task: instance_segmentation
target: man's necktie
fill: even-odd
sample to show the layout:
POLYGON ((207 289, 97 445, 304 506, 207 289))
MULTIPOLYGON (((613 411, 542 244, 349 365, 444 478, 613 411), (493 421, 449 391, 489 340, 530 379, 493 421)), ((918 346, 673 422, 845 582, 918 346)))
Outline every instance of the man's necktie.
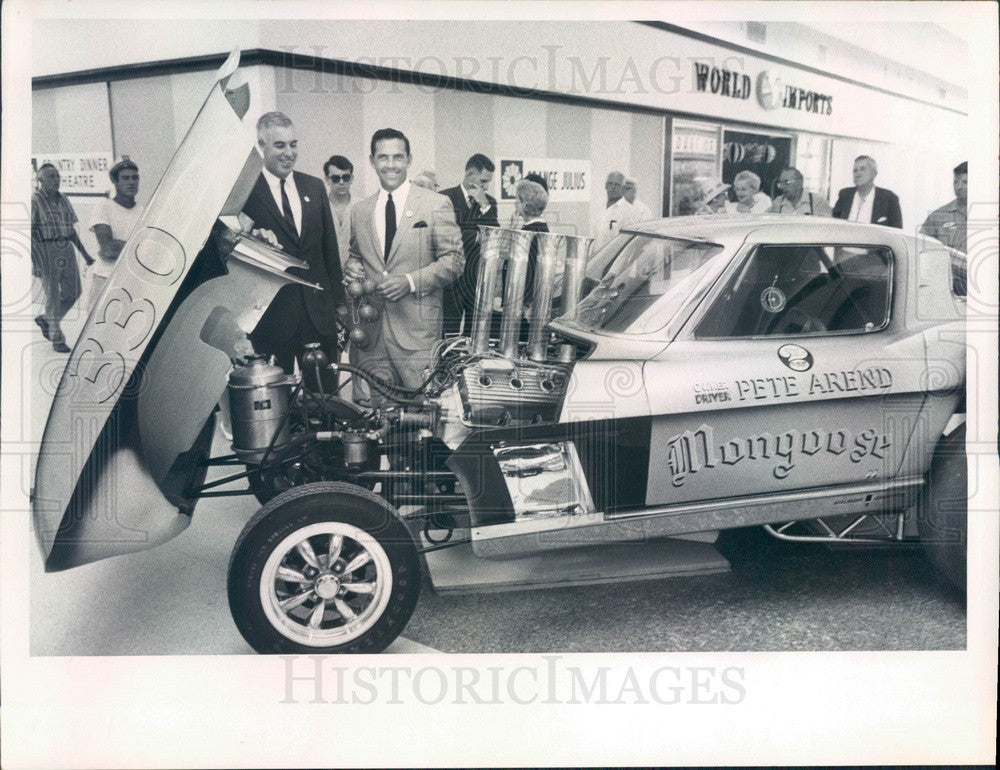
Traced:
POLYGON ((396 230, 396 213, 394 204, 391 193, 389 193, 385 209, 385 252, 384 256, 387 260, 388 258, 396 230))
POLYGON ((468 198, 468 204, 470 212, 470 216, 475 217, 480 213, 477 201, 471 194, 468 198))
POLYGON ((292 212, 289 199, 285 187, 285 179, 280 179, 280 188, 283 212, 283 217, 293 232, 297 233, 297 230, 294 218, 292 212))

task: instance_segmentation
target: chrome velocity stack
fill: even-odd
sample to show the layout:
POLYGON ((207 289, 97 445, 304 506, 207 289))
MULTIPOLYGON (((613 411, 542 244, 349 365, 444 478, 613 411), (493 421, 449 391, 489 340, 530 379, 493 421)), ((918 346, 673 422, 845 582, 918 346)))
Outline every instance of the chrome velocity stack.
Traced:
POLYGON ((509 231, 509 248, 506 257, 506 284, 504 291, 500 338, 500 351, 503 356, 511 359, 517 357, 520 325, 524 307, 524 293, 527 276, 530 249, 535 233, 528 231, 513 231, 509 231))
POLYGON ((476 355, 483 355, 489 352, 489 337, 493 299, 497 294, 497 285, 500 278, 500 272, 504 263, 511 231, 506 229, 480 226, 480 263, 478 268, 474 309, 471 327, 471 352, 476 355))
POLYGON ((569 320, 575 320, 577 313, 577 307, 581 298, 582 287, 585 274, 591 238, 574 236, 565 236, 567 247, 562 292, 562 318, 569 320))

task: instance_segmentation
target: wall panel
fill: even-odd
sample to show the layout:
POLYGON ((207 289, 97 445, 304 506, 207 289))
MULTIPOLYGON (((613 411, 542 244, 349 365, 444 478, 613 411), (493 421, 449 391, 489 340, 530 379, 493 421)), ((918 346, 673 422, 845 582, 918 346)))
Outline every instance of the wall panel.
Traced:
POLYGON ((112 115, 114 128, 115 156, 128 155, 140 166, 141 190, 144 198, 151 193, 162 176, 179 143, 175 135, 174 104, 172 76, 165 76, 113 82, 110 86, 112 115))

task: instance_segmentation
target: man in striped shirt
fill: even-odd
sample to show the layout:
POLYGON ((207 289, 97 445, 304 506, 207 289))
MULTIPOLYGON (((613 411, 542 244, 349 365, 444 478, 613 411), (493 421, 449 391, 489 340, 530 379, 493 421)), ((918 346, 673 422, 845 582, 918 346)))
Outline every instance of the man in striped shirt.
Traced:
POLYGON ((59 191, 61 176, 53 164, 43 164, 38 170, 39 189, 32 196, 31 250, 33 270, 42 278, 46 299, 44 315, 34 318, 45 337, 52 342, 55 352, 70 353, 60 326, 61 320, 80 296, 81 282, 74 247, 80 252, 88 266, 95 263, 82 244, 75 229, 77 218, 70 202, 59 191))

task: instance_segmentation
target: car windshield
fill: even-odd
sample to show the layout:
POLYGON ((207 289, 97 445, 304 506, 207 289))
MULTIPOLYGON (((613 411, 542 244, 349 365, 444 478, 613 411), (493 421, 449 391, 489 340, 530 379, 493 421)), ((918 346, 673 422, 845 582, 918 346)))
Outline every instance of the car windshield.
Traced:
POLYGON ((588 265, 585 287, 591 287, 577 306, 576 324, 590 330, 637 334, 649 334, 664 328, 701 280, 713 258, 723 252, 723 246, 699 241, 641 235, 622 235, 595 255, 588 265))

